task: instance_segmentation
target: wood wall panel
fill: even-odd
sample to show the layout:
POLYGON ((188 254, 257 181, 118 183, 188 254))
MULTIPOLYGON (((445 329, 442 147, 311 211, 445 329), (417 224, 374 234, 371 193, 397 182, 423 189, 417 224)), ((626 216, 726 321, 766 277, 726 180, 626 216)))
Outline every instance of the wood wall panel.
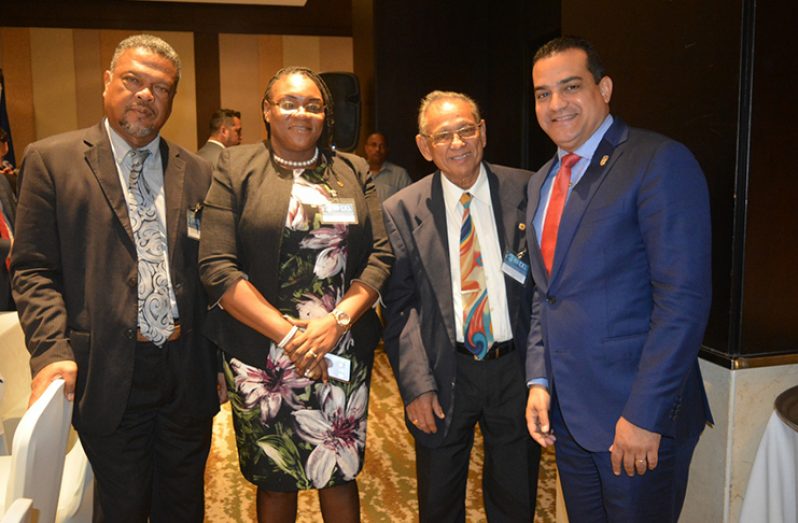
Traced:
POLYGON ((220 83, 221 103, 222 107, 233 109, 241 112, 242 128, 242 143, 254 143, 262 140, 265 136, 260 108, 260 98, 264 85, 261 79, 259 64, 260 58, 260 47, 259 37, 251 35, 240 35, 222 34, 219 39, 220 55, 220 83))
POLYGON ((77 114, 77 127, 87 127, 96 123, 102 118, 103 112, 102 98, 103 84, 103 74, 108 65, 101 62, 100 47, 100 31, 92 29, 73 30, 73 37, 77 114))
POLYGON ((283 36, 283 64, 286 66, 304 66, 316 71, 320 71, 320 42, 319 37, 307 36, 283 36))
POLYGON ((15 151, 17 163, 21 160, 24 148, 27 144, 35 140, 36 132, 33 98, 33 79, 31 65, 30 30, 26 28, 0 28, 0 66, 3 70, 6 90, 6 103, 15 151))
POLYGON ((77 100, 73 40, 73 31, 69 29, 51 29, 33 28, 31 32, 31 57, 33 88, 34 115, 37 137, 40 138, 72 130, 78 127, 77 114, 77 100))

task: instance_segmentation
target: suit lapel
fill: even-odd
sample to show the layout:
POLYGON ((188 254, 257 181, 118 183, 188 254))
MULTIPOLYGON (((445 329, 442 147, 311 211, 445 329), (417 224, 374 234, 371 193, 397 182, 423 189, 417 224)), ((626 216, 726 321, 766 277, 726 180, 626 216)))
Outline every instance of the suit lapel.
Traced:
POLYGON ((176 148, 170 146, 165 140, 161 138, 160 149, 163 167, 165 198, 167 240, 170 266, 175 255, 177 240, 180 236, 181 223, 188 218, 181 215, 181 210, 187 207, 182 203, 185 196, 184 186, 185 182, 185 162, 177 152, 176 148))
POLYGON ((621 156, 622 152, 616 152, 617 146, 625 140, 628 134, 627 127, 620 119, 617 118, 600 142, 584 175, 573 189, 564 209, 557 237, 557 243, 552 268, 552 281, 555 277, 569 249, 582 218, 594 195, 608 175, 617 159, 621 156), (605 155, 609 159, 602 161, 605 155))
POLYGON ((104 195, 117 218, 127 234, 131 244, 134 245, 133 234, 128 215, 128 210, 111 147, 110 142, 102 122, 98 126, 88 129, 84 138, 84 142, 88 148, 84 155, 87 162, 97 180, 104 195))
POLYGON ((432 175, 429 199, 419 202, 419 208, 416 216, 418 224, 412 232, 421 262, 424 267, 435 295, 446 330, 453 346, 456 340, 451 281, 450 260, 449 255, 445 205, 441 183, 441 173, 438 171, 432 175))
POLYGON ((548 275, 545 268, 533 221, 540 202, 540 194, 542 186, 556 159, 556 156, 550 160, 533 175, 530 181, 527 197, 528 201, 526 217, 527 228, 527 240, 529 252, 531 273, 536 286, 544 292, 548 290, 548 275))

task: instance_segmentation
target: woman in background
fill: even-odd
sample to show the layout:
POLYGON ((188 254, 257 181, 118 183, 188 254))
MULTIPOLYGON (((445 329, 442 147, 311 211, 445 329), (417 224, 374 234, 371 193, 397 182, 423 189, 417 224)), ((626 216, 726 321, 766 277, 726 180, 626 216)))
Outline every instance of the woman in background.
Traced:
POLYGON ((308 68, 290 67, 279 70, 267 85, 262 106, 269 138, 263 143, 226 149, 222 154, 203 211, 199 271, 214 306, 208 315, 207 334, 222 349, 242 474, 257 487, 258 521, 296 521, 298 490, 317 488, 324 521, 359 521, 359 502, 356 478, 363 465, 369 385, 374 349, 380 337, 380 324, 372 307, 394 260, 383 227, 377 197, 364 159, 334 151, 332 100, 324 81, 308 68), (328 370, 328 354, 336 364, 328 370))

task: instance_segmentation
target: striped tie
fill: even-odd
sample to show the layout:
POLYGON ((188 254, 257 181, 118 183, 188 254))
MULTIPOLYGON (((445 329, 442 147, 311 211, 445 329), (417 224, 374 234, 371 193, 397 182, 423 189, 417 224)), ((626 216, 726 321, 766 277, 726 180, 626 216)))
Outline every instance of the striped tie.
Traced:
POLYGON ((466 191, 459 200, 464 209, 460 237, 460 260, 464 339, 464 346, 478 359, 483 359, 494 341, 492 331, 490 311, 482 257, 479 243, 471 216, 470 207, 472 200, 472 195, 466 191))

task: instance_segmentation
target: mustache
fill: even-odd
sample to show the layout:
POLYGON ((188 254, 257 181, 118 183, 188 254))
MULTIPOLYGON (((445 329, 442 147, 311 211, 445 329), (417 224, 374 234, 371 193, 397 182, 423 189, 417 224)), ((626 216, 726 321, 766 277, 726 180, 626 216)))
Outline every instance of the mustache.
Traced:
POLYGON ((143 111, 147 113, 151 116, 154 116, 156 113, 155 109, 150 104, 143 102, 134 102, 136 103, 129 104, 126 108, 126 112, 135 111, 143 111))

